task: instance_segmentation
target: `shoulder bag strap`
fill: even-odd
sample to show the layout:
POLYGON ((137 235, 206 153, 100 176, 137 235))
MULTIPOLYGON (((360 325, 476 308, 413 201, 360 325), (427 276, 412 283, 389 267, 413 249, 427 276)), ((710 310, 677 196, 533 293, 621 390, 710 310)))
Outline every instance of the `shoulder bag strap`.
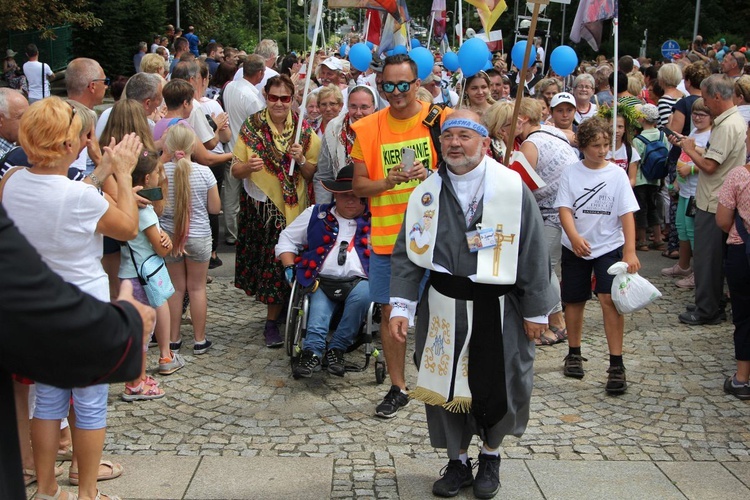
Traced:
POLYGON ((540 129, 532 132, 527 135, 527 138, 536 133, 543 133, 549 135, 565 142, 566 142, 566 144, 570 145, 569 141, 567 139, 542 129, 540 129))
POLYGON ((21 166, 17 166, 8 170, 1 180, 0 181, 0 203, 2 200, 3 191, 5 186, 5 185, 10 177, 16 172, 21 169, 26 168, 26 167, 21 166))
POLYGON ((146 282, 139 272, 136 264, 136 260, 131 246, 126 242, 125 244, 128 248, 131 256, 131 260, 138 279, 141 286, 145 286, 146 282))

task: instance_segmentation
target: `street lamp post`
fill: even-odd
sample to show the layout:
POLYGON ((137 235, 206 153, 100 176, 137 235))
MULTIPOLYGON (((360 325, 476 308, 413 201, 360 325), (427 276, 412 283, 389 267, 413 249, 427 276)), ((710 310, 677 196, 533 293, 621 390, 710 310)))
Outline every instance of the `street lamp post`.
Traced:
POLYGON ((290 28, 291 6, 291 0, 287 0, 286 25, 286 52, 289 53, 290 51, 290 28))
POLYGON ((259 44, 262 39, 262 0, 258 0, 258 40, 259 44))

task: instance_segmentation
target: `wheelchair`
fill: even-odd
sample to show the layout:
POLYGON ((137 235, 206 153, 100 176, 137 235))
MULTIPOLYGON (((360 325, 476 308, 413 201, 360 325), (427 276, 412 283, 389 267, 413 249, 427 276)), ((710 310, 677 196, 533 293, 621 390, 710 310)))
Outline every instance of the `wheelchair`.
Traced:
MULTIPOLYGON (((292 285, 286 317, 285 336, 285 347, 287 354, 290 358, 292 369, 297 365, 301 354, 303 342, 306 334, 309 311, 310 294, 314 291, 314 287, 303 287, 295 280, 292 285)), ((380 306, 374 303, 370 303, 367 314, 361 326, 355 341, 347 350, 347 354, 357 350, 360 346, 364 346, 364 363, 360 365, 346 361, 345 366, 347 372, 362 372, 367 370, 372 357, 374 362, 376 383, 383 384, 387 374, 385 362, 381 360, 381 353, 373 344, 373 332, 378 331, 377 326, 380 321, 380 306)), ((329 335, 334 331, 343 313, 343 302, 336 308, 329 325, 329 335)))

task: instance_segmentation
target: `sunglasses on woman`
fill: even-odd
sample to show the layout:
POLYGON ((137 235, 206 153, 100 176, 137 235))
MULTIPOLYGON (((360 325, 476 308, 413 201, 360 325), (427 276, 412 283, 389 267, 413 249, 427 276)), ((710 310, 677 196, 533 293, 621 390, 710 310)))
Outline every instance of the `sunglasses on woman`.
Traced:
POLYGON ((399 92, 404 93, 409 91, 412 84, 416 82, 416 78, 411 81, 401 81, 396 83, 390 82, 383 82, 382 85, 384 92, 388 93, 392 93, 397 88, 399 92))
POLYGON ((290 103, 292 99, 292 95, 283 95, 283 96, 272 94, 268 94, 267 96, 267 100, 272 103, 279 101, 283 102, 282 103, 286 104, 290 103))

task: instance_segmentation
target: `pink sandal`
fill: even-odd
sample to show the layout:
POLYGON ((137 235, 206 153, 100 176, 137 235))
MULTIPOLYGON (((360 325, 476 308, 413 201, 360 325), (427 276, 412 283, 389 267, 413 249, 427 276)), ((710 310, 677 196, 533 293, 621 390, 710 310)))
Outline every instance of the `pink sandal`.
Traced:
POLYGON ((130 402, 142 400, 150 400, 162 398, 165 394, 163 390, 158 387, 158 383, 148 376, 147 379, 143 380, 136 386, 125 385, 125 392, 122 393, 121 397, 123 401, 130 402), (153 381, 153 384, 148 382, 153 381))

